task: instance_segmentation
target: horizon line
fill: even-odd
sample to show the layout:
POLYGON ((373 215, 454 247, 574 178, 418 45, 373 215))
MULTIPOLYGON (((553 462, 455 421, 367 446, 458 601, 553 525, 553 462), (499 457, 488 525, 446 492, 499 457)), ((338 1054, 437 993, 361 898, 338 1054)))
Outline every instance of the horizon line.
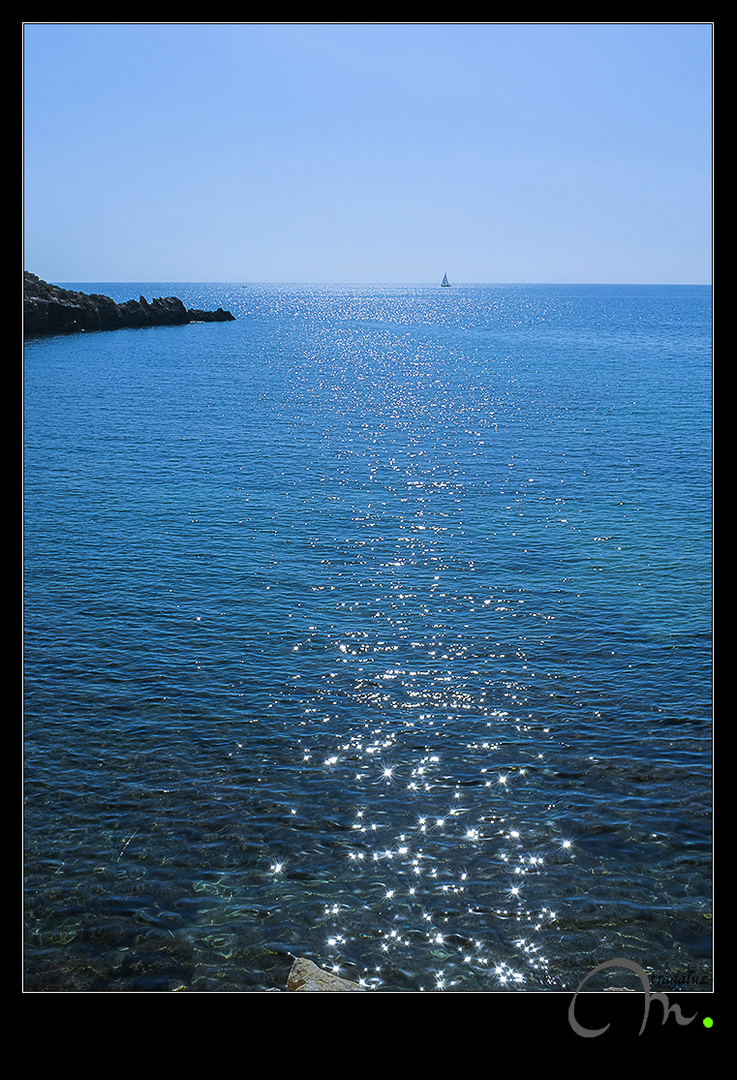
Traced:
MULTIPOLYGON (((436 280, 342 280, 258 279, 170 278, 76 278, 56 279, 58 284, 104 282, 110 284, 155 284, 160 283, 224 285, 228 284, 249 285, 352 286, 424 285, 442 287, 436 280)), ((451 283, 451 288, 473 285, 508 286, 579 286, 583 285, 598 286, 712 286, 714 280, 696 280, 692 281, 678 280, 653 281, 641 280, 603 280, 597 281, 575 280, 558 281, 532 280, 461 280, 451 283)))

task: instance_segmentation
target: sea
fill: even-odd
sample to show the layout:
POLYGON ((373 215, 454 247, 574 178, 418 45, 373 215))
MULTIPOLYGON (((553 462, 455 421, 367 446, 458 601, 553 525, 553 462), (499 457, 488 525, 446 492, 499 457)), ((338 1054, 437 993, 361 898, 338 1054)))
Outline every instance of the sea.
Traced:
POLYGON ((285 989, 292 961, 300 956, 373 992, 570 993, 599 966, 611 965, 586 986, 642 988, 625 957, 658 989, 712 991, 712 299, 709 285, 314 284, 61 282, 62 286, 123 300, 178 295, 188 307, 231 310, 236 321, 54 336, 25 342, 23 364, 23 983, 25 992, 260 992, 285 989))

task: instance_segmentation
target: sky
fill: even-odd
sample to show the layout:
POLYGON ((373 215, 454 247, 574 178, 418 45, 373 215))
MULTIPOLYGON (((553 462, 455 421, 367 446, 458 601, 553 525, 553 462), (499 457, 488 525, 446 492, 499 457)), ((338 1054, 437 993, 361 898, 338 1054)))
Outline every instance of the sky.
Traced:
POLYGON ((24 200, 24 267, 49 282, 438 282, 445 271, 452 283, 707 283, 712 274, 712 24, 700 23, 35 23, 23 24, 24 200))

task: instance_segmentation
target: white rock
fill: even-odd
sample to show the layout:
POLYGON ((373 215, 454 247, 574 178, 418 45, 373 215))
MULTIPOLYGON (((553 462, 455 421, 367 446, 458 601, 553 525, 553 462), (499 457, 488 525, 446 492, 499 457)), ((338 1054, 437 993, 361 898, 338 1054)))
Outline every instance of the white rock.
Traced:
POLYGON ((293 992, 367 992, 356 983, 336 976, 320 968, 312 962, 303 958, 295 960, 290 970, 287 983, 287 990, 293 992))

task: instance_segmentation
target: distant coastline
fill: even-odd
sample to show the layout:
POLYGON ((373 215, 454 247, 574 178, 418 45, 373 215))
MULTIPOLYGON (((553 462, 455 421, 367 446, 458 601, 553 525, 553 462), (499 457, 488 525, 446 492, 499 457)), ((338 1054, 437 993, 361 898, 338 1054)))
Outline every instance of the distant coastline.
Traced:
POLYGON ((214 311, 186 309, 182 301, 176 297, 156 298, 149 302, 142 296, 119 304, 104 295, 78 292, 47 283, 34 274, 24 270, 24 338, 87 331, 172 325, 183 325, 196 322, 214 322, 235 321, 232 313, 219 308, 214 311))

